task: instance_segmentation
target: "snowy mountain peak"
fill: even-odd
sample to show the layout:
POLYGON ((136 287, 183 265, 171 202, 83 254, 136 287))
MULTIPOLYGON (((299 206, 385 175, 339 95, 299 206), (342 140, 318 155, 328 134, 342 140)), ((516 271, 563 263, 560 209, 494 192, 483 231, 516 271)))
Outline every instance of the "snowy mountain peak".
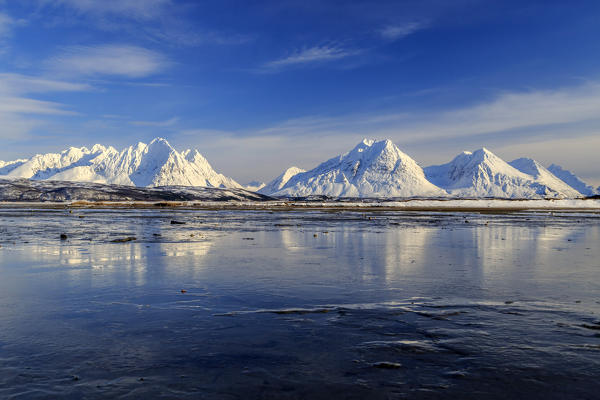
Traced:
POLYGON ((357 145, 357 147, 359 147, 363 145, 368 147, 372 146, 372 145, 375 141, 376 140, 365 138, 363 138, 362 142, 357 145))
POLYGON ((546 170, 540 163, 533 159, 529 158, 519 158, 508 163, 512 166, 525 173, 535 177, 538 177, 543 174, 546 170))
POLYGON ((165 158, 169 157, 171 154, 177 152, 165 139, 161 138, 154 138, 145 148, 146 153, 150 154, 151 153, 156 157, 160 157, 165 158))
POLYGON ((196 150, 179 153, 164 138, 156 138, 148 144, 140 142, 121 151, 97 144, 90 150, 86 147, 78 148, 71 147, 58 154, 39 154, 29 159, 0 164, 0 176, 10 178, 26 178, 38 180, 50 179, 55 180, 96 182, 140 186, 159 186, 174 185, 241 188, 239 184, 232 179, 215 172, 203 156, 196 150))
POLYGON ((91 149, 91 153, 99 153, 104 152, 108 150, 113 150, 115 149, 110 146, 108 148, 100 144, 94 144, 91 149))
POLYGON ((291 178, 299 174, 306 172, 305 170, 294 166, 287 169, 280 175, 259 189, 257 192, 263 194, 269 194, 277 192, 283 188, 288 182, 291 178))
POLYGON ((155 138, 149 142, 148 147, 158 147, 167 149, 167 148, 174 151, 174 149, 169 143, 166 139, 158 137, 156 138, 155 138))
POLYGON ((426 196, 442 196, 446 193, 426 180, 423 171, 416 162, 404 153, 389 140, 378 141, 365 139, 347 153, 333 158, 321 164, 312 170, 294 175, 278 191, 268 192, 277 188, 266 186, 261 192, 284 196, 299 196, 322 195, 345 197, 403 197, 426 196))
POLYGON ((207 163, 206 159, 202 155, 197 149, 192 150, 188 149, 181 153, 185 158, 187 160, 193 163, 207 163))
MULTIPOLYGON (((484 147, 470 153, 470 156, 473 161, 482 162, 502 163, 504 162, 502 159, 486 148, 484 147)), ((469 152, 463 152, 464 154, 469 152)))
POLYGON ((560 165, 553 164, 548 167, 549 171, 564 182, 576 190, 580 193, 585 196, 591 196, 596 194, 600 194, 600 186, 598 189, 594 189, 591 185, 589 185, 570 171, 562 168, 560 165))
POLYGON ((541 165, 534 160, 528 159, 519 159, 509 164, 487 149, 483 148, 472 152, 462 152, 449 163, 425 168, 425 174, 431 182, 447 190, 450 194, 461 197, 493 197, 516 198, 547 198, 578 197, 577 193, 562 183, 541 165))
POLYGON ((249 191, 256 192, 258 191, 267 185, 263 182, 257 181, 252 181, 244 184, 243 183, 243 187, 247 190, 249 191))
POLYGON ((582 193, 580 193, 557 177, 535 160, 530 158, 521 158, 511 161, 510 165, 514 167, 520 171, 533 177, 537 183, 546 187, 550 190, 558 193, 563 197, 580 197, 582 193))

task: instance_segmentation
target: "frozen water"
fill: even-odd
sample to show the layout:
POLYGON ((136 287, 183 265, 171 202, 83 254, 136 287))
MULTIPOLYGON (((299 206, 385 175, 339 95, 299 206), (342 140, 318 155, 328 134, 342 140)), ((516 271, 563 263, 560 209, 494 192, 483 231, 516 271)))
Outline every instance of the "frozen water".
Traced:
POLYGON ((4 209, 0 214, 0 398, 375 398, 522 398, 567 399, 594 398, 600 391, 600 215, 595 212, 543 212, 491 214, 427 212, 259 211, 106 210, 4 209))

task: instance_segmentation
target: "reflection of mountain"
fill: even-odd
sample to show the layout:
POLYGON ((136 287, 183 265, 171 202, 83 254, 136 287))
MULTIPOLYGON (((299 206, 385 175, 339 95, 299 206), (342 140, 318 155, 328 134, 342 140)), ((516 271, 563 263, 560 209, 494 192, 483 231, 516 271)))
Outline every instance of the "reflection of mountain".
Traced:
POLYGON ((314 231, 310 229, 303 231, 295 228, 283 229, 278 232, 282 247, 288 252, 290 257, 311 254, 319 252, 331 259, 332 263, 340 263, 353 270, 347 272, 353 275, 354 279, 367 280, 385 280, 392 281, 398 279, 412 270, 421 268, 425 260, 425 252, 433 230, 429 228, 391 229, 383 228, 383 233, 379 233, 369 229, 358 228, 354 222, 340 224, 329 228, 327 235, 321 230, 314 231), (313 236, 317 231, 317 239, 313 236))
POLYGON ((54 269, 60 274, 74 279, 88 281, 91 286, 126 286, 130 285, 138 286, 160 281, 161 277, 167 275, 172 279, 180 273, 187 276, 195 276, 194 272, 202 268, 202 260, 208 255, 213 243, 213 238, 205 239, 200 241, 165 243, 157 242, 151 243, 141 242, 93 244, 85 247, 61 244, 53 246, 47 244, 27 247, 27 260, 36 264, 46 266, 39 268, 54 269))

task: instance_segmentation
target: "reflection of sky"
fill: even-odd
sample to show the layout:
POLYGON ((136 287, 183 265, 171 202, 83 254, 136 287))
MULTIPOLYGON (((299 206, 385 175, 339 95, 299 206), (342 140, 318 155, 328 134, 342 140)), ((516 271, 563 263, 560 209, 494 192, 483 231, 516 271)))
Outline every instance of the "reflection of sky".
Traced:
MULTIPOLYGON (((355 215, 300 214, 254 213, 197 213, 176 216, 187 225, 170 225, 170 215, 156 217, 143 213, 133 219, 119 213, 112 220, 88 217, 84 227, 79 219, 47 219, 56 226, 38 237, 29 230, 35 219, 10 227, 15 243, 4 241, 0 253, 0 354, 7 362, 0 376, 15 374, 25 387, 24 377, 53 376, 60 387, 75 374, 83 378, 72 387, 90 382, 93 391, 99 381, 90 378, 99 372, 105 387, 117 387, 125 375, 138 385, 141 375, 154 386, 156 375, 181 367, 195 384, 197 376, 188 372, 191 366, 215 383, 237 376, 250 364, 271 378, 278 375, 293 376, 300 365, 312 375, 342 366, 343 375, 353 360, 380 356, 365 350, 365 342, 424 343, 434 349, 445 343, 475 355, 469 359, 440 348, 440 353, 410 353, 391 346, 380 359, 394 358, 421 376, 443 373, 460 362, 469 369, 480 355, 491 365, 507 366, 540 361, 537 356, 543 352, 547 366, 562 362, 565 345, 594 344, 593 331, 581 336, 582 323, 596 320, 600 287, 599 252, 600 224, 510 221, 502 217, 469 216, 469 224, 460 216, 429 216, 425 222, 417 215, 379 215, 373 220, 355 215), (327 313, 289 313, 291 309, 318 309, 340 306, 327 313), (132 234, 139 239, 133 242, 110 243, 111 238, 132 234), (65 242, 57 237, 64 228, 70 235, 65 242), (422 368, 412 368, 413 358, 423 360, 422 368), (234 375, 223 374, 223 365, 232 366, 234 375), (450 312, 447 320, 430 317, 450 312), (559 329, 554 322, 566 322, 570 326, 559 329), (444 335, 433 341, 430 333, 444 335), (84 239, 94 231, 93 241, 84 239)), ((360 373, 381 373, 359 364, 360 373)), ((573 357, 590 357, 590 351, 583 349, 573 357)), ((593 371, 597 363, 588 363, 581 371, 593 371)), ((174 372, 170 383, 181 378, 174 372)))
POLYGON ((0 249, 0 269, 4 277, 14 264, 32 276, 32 285, 60 291, 66 288, 160 288, 193 287, 275 294, 323 297, 363 290, 377 296, 377 290, 395 289, 408 295, 437 295, 452 292, 458 295, 480 294, 491 288, 522 293, 523 281, 531 282, 548 278, 581 279, 590 272, 590 259, 598 240, 598 226, 592 225, 510 222, 502 221, 500 217, 472 217, 469 225, 463 222, 428 224, 399 219, 400 225, 388 224, 385 219, 371 222, 342 215, 339 220, 322 214, 283 215, 253 212, 251 220, 242 225, 239 213, 185 213, 175 217, 187 221, 186 225, 171 225, 169 214, 134 212, 135 219, 123 212, 115 214, 108 226, 106 215, 87 215, 83 220, 62 215, 55 219, 44 217, 44 237, 28 236, 36 218, 21 220, 25 226, 11 226, 11 234, 18 238, 19 228, 30 243, 15 242, 0 249), (138 241, 125 243, 109 243, 112 238, 134 235, 138 241), (64 230, 69 231, 69 241, 59 241, 57 235, 64 230), (94 231, 94 240, 85 240, 94 231))

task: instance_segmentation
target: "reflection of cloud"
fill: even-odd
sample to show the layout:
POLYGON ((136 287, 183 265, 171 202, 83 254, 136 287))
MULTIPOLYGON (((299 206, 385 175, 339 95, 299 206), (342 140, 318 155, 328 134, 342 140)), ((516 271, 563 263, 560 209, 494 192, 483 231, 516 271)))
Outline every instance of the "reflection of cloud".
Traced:
POLYGON ((86 279, 93 286, 98 287, 108 285, 122 286, 133 285, 137 286, 147 284, 150 277, 155 277, 167 274, 172 277, 177 275, 180 268, 185 268, 184 274, 189 275, 198 269, 202 265, 201 260, 208 255, 213 243, 212 239, 196 242, 152 243, 118 243, 92 244, 88 246, 56 245, 45 244, 27 247, 26 261, 30 264, 34 264, 39 269, 56 269, 58 274, 64 274, 77 279, 86 279))
POLYGON ((321 229, 301 231, 287 228, 283 228, 279 233, 282 246, 293 256, 307 255, 308 248, 312 248, 315 244, 329 248, 334 252, 336 261, 352 269, 351 273, 363 280, 385 280, 389 282, 403 278, 411 270, 418 270, 422 268, 426 258, 426 251, 433 230, 429 228, 418 228, 410 229, 384 227, 382 232, 375 232, 368 228, 359 228, 352 222, 321 229), (330 228, 327 234, 322 232, 330 228), (312 236, 316 231, 317 237, 312 236))
POLYGON ((204 241, 197 242, 179 243, 161 243, 160 248, 161 252, 168 257, 195 257, 193 258, 203 257, 208 255, 210 250, 213 245, 213 240, 208 240, 204 241))
POLYGON ((386 279, 389 282, 396 282, 404 278, 408 275, 413 274, 422 269, 428 260, 427 254, 433 235, 433 229, 428 227, 415 227, 411 229, 401 228, 396 229, 392 228, 386 233, 386 240, 384 256, 386 279))

